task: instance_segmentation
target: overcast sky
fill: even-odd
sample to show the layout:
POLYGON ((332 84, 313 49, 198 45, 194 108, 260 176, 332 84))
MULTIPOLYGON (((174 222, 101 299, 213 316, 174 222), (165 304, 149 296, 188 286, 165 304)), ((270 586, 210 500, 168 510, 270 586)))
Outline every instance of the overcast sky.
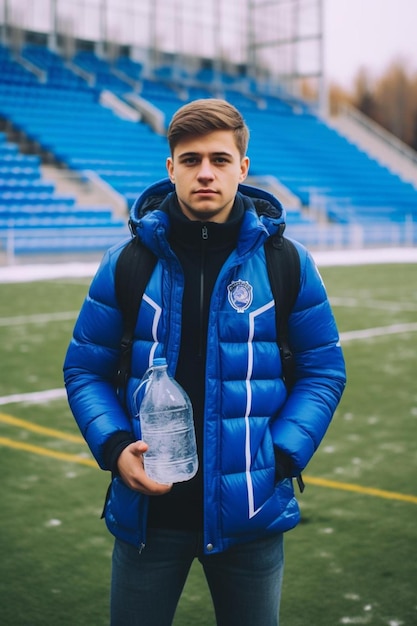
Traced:
POLYGON ((413 71, 417 72, 417 0, 324 0, 325 4, 324 14, 325 50, 325 64, 328 78, 346 87, 350 87, 354 77, 361 66, 365 67, 376 76, 381 75, 393 59, 400 57, 406 60, 413 71))

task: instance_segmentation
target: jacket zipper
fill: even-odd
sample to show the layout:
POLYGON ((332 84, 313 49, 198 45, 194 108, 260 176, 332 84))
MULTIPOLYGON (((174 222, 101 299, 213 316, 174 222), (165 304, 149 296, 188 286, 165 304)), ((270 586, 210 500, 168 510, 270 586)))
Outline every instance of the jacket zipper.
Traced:
POLYGON ((199 345, 199 357, 201 357, 203 353, 203 347, 204 339, 203 335, 204 325, 204 304, 205 296, 204 298, 205 284, 205 274, 206 252, 208 236, 208 230, 206 225, 204 224, 201 230, 201 235, 202 239, 201 244, 200 274, 200 324, 199 326, 200 330, 199 334, 200 338, 199 345))

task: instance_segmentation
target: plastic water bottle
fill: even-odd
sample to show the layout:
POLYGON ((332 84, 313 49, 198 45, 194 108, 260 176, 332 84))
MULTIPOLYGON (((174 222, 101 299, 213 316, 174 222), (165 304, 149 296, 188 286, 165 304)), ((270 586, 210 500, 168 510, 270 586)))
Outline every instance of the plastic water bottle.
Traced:
POLYGON ((166 358, 155 358, 152 365, 145 373, 138 390, 146 383, 146 390, 139 407, 138 415, 141 429, 141 437, 148 445, 148 449, 144 456, 144 467, 148 476, 159 483, 168 484, 190 480, 196 473, 198 468, 198 461, 192 407, 189 397, 179 384, 168 374, 166 358))

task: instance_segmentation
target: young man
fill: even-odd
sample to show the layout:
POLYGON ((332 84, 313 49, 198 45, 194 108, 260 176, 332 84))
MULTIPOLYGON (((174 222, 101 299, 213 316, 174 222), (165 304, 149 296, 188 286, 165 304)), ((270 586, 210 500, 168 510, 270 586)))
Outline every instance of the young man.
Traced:
POLYGON ((171 155, 167 160, 168 179, 149 187, 134 205, 130 216, 138 237, 159 258, 143 297, 135 330, 130 377, 126 387, 126 405, 121 403, 113 383, 118 366, 123 319, 115 294, 115 265, 125 242, 110 250, 104 257, 79 316, 64 366, 69 402, 81 430, 101 468, 113 472, 105 507, 106 524, 116 538, 113 555, 111 602, 112 626, 170 626, 193 559, 198 558, 204 569, 219 626, 277 626, 283 566, 283 533, 297 525, 300 516, 291 481, 304 469, 324 435, 345 387, 345 370, 337 330, 321 277, 307 251, 297 242, 301 271, 298 297, 289 320, 289 335, 296 362, 296 382, 288 394, 284 383, 276 333, 274 302, 267 271, 264 242, 284 226, 284 210, 273 196, 243 185, 250 164, 246 153, 249 132, 239 112, 224 100, 208 99, 185 104, 173 117, 168 132, 171 155), (135 437, 133 394, 154 356, 166 356, 170 372, 189 394, 193 407, 200 466, 197 476, 187 482, 171 485, 158 484, 147 477, 142 464, 148 445, 135 437))

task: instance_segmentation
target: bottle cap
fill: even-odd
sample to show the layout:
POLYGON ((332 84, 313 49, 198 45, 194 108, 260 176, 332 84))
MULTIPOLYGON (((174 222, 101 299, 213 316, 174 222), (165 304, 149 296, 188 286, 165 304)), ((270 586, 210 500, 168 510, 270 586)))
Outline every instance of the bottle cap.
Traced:
POLYGON ((165 357, 159 357, 153 359, 153 365, 154 367, 158 367, 162 366, 167 365, 167 362, 165 357))

